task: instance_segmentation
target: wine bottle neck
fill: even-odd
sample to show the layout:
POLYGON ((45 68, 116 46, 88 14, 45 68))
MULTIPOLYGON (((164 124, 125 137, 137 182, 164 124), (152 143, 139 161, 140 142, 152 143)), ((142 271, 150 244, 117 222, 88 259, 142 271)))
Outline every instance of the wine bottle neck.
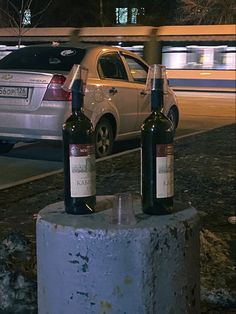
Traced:
POLYGON ((83 107, 83 103, 84 95, 76 91, 72 91, 72 112, 76 112, 81 111, 83 107))
POLYGON ((163 107, 163 99, 164 93, 163 95, 163 90, 152 90, 151 93, 151 111, 161 111, 163 107))

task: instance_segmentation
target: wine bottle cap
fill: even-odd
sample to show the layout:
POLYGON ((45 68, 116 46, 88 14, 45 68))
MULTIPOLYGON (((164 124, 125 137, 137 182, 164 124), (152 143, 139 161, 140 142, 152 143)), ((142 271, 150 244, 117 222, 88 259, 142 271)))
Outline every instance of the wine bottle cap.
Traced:
POLYGON ((71 70, 68 75, 64 84, 62 87, 65 90, 71 92, 69 91, 74 91, 80 93, 84 95, 86 87, 88 75, 88 69, 78 64, 74 64, 71 70), (75 81, 77 81, 77 83, 74 84, 75 81))
POLYGON ((164 83, 166 80, 166 69, 164 65, 158 64, 152 64, 154 65, 150 65, 149 68, 146 84, 146 89, 147 91, 151 91, 163 89, 165 84, 164 83))

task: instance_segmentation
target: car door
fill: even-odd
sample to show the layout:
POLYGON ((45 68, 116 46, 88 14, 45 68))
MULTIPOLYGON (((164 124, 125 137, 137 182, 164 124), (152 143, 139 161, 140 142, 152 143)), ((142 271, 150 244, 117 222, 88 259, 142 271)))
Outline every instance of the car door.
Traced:
POLYGON ((119 118, 118 125, 118 136, 124 136, 137 131, 137 116, 138 106, 137 91, 133 83, 129 82, 126 70, 123 63, 122 59, 117 51, 110 52, 104 53, 99 57, 98 64, 98 70, 100 78, 101 78, 104 91, 108 98, 111 104, 116 106, 119 118))
POLYGON ((129 70, 133 83, 134 88, 137 90, 138 105, 137 116, 137 128, 140 130, 141 125, 146 118, 150 113, 151 112, 150 99, 150 93, 149 93, 145 90, 148 71, 148 66, 139 59, 135 57, 125 53, 122 53, 122 57, 124 58, 129 70))

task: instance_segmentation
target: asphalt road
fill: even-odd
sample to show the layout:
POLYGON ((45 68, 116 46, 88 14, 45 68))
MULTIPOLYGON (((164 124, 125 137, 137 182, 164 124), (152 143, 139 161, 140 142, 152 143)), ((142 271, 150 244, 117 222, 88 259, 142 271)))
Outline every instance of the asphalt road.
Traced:
MULTIPOLYGON (((4 189, 12 186, 56 173, 62 169, 62 147, 61 143, 43 142, 45 143, 36 143, 28 145, 17 145, 11 152, 0 157, 0 167, 1 171, 0 180, 0 189, 4 189)), ((195 133, 215 128, 235 122, 235 95, 217 93, 212 95, 201 93, 196 93, 176 92, 179 103, 179 108, 181 117, 176 136, 186 136, 195 133)), ((114 152, 117 153, 139 147, 139 140, 120 142, 115 144, 114 152)))

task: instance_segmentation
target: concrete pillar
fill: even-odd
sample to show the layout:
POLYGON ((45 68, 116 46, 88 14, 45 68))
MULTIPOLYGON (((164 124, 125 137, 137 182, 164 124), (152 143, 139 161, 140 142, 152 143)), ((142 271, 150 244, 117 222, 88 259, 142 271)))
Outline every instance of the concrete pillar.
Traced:
MULTIPOLYGON (((39 212, 37 223, 37 257, 38 279, 38 302, 39 314, 119 314, 200 314, 199 277, 199 235, 197 214, 195 208, 188 208, 174 214, 163 216, 150 216, 142 214, 140 200, 136 199, 134 203, 137 221, 133 226, 109 225, 109 219, 110 209, 87 216, 77 216, 65 214, 63 202, 50 205, 39 212)), ((96 202, 104 207, 112 207, 112 198, 100 197, 96 202)))

